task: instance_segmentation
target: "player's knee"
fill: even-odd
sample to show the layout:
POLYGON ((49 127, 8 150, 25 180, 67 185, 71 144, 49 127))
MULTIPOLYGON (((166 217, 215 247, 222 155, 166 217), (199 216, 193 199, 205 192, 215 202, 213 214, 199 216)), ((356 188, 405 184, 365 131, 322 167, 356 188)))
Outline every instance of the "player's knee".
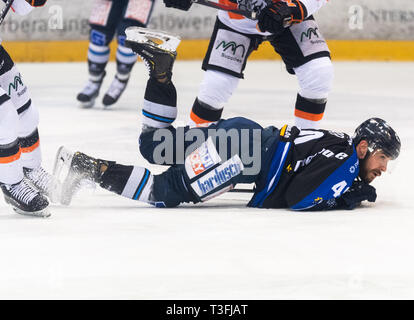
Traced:
POLYGON ((301 67, 294 69, 298 79, 300 88, 299 93, 302 97, 310 99, 322 99, 327 98, 329 93, 331 90, 334 78, 334 69, 331 60, 327 57, 312 60, 301 67))
POLYGON ((18 120, 18 116, 16 111, 10 99, 8 99, 0 103, 0 145, 5 145, 11 143, 16 140, 17 136, 18 120))
POLYGON ((228 102, 228 101, 237 87, 240 79, 222 72, 218 71, 211 70, 207 70, 205 73, 204 78, 200 86, 198 97, 199 100, 209 105, 214 108, 218 109, 223 107, 222 104, 228 102))
POLYGON ((142 132, 139 138, 139 149, 142 156, 145 160, 152 164, 158 164, 154 156, 154 149, 162 142, 160 141, 155 141, 154 137, 155 129, 151 130, 147 130, 142 132))
POLYGON ((25 137, 31 134, 38 127, 39 123, 39 113, 37 109, 34 105, 31 105, 28 109, 20 114, 19 115, 19 133, 18 133, 20 137, 25 137))
POLYGON ((113 36, 113 33, 109 30, 107 30, 103 27, 98 28, 96 27, 92 27, 90 34, 90 42, 96 46, 101 47, 105 47, 109 46, 113 36))

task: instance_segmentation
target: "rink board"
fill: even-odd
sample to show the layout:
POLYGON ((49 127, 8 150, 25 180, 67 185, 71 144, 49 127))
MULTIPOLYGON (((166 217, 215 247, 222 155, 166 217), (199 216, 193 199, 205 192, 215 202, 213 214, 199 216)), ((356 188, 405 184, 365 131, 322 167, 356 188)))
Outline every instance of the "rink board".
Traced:
MULTIPOLYGON (((385 61, 414 61, 414 41, 347 40, 327 40, 328 44, 332 54, 332 58, 336 60, 385 61)), ((86 61, 87 57, 88 41, 33 41, 31 42, 4 42, 3 45, 10 53, 16 62, 65 62, 86 61)), ((183 60, 195 60, 204 58, 208 45, 208 40, 187 39, 182 41, 178 49, 178 59, 183 60)), ((280 57, 269 43, 265 42, 260 46, 258 50, 252 53, 250 60, 279 60, 280 57)), ((115 60, 116 46, 116 42, 111 43, 111 60, 115 60)))

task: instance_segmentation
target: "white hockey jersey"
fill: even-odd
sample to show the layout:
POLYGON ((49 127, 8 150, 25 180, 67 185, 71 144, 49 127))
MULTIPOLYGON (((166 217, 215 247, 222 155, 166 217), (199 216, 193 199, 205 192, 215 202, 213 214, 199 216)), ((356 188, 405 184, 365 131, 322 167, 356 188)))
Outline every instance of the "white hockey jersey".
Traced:
MULTIPOLYGON (((261 32, 256 28, 257 24, 257 21, 249 19, 241 15, 235 14, 227 11, 219 10, 218 15, 219 20, 226 25, 239 32, 247 34, 254 34, 266 36, 272 34, 268 32, 261 32)), ((315 13, 330 0, 301 0, 302 3, 306 8, 309 16, 315 13)), ((252 0, 251 5, 253 7, 257 7, 261 9, 266 6, 265 0, 252 0)), ((234 4, 235 9, 238 5, 228 0, 219 0, 219 2, 228 5, 234 4)))
MULTIPOLYGON (((12 8, 14 12, 20 15, 26 15, 32 11, 33 9, 33 7, 28 3, 24 0, 15 0, 13 3, 11 8, 12 8)), ((0 37, 0 45, 2 41, 2 40, 0 37)))

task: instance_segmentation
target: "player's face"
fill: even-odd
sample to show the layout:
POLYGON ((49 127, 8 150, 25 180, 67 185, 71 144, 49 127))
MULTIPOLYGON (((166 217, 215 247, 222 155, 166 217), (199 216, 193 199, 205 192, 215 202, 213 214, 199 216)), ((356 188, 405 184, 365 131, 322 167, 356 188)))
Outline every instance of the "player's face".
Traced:
POLYGON ((368 158, 364 162, 361 166, 360 171, 360 176, 365 182, 369 183, 373 181, 376 177, 381 176, 382 172, 387 172, 388 162, 392 159, 382 152, 378 150, 370 154, 368 158))

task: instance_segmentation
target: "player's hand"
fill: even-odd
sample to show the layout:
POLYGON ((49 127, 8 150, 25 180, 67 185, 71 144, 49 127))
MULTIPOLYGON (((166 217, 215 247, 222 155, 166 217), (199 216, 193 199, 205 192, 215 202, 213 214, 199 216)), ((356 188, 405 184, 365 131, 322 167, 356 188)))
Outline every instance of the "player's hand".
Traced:
POLYGON ((48 0, 26 0, 26 2, 28 2, 31 6, 36 7, 40 7, 44 5, 47 1, 48 0))
POLYGON ((360 205, 362 201, 375 202, 377 197, 376 190, 374 187, 362 181, 355 181, 349 190, 343 194, 340 198, 337 199, 337 203, 339 203, 341 207, 346 209, 351 210, 360 205))
POLYGON ((175 8, 182 10, 187 11, 189 10, 192 4, 192 1, 190 0, 163 0, 166 7, 170 7, 175 8))
POLYGON ((272 0, 260 13, 258 19, 258 25, 259 29, 263 32, 267 31, 272 33, 276 35, 280 35, 285 29, 295 23, 300 23, 306 18, 307 14, 306 8, 300 1, 296 0, 272 0))

